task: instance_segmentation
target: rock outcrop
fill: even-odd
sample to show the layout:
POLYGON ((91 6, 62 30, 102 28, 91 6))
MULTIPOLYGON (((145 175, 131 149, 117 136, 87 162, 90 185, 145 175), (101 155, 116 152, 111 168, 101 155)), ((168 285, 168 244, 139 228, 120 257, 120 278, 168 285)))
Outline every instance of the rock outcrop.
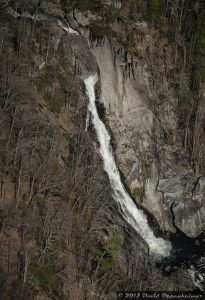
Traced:
POLYGON ((113 2, 113 4, 126 24, 114 22, 112 29, 116 36, 115 38, 104 37, 100 42, 92 38, 92 30, 90 37, 88 27, 93 22, 99 22, 98 16, 92 15, 90 19, 81 12, 73 12, 77 23, 75 24, 88 39, 99 68, 101 84, 101 93, 99 99, 106 111, 105 120, 113 135, 113 140, 118 167, 122 173, 126 183, 137 203, 153 214, 163 231, 175 232, 175 226, 184 232, 187 236, 196 237, 203 231, 204 225, 203 219, 204 213, 204 204, 203 195, 200 195, 200 206, 192 192, 193 187, 202 173, 196 174, 195 169, 191 162, 188 152, 184 149, 178 129, 178 114, 176 110, 178 99, 178 95, 173 83, 174 78, 169 78, 169 72, 176 69, 176 65, 173 59, 173 44, 166 37, 162 37, 160 31, 152 28, 147 22, 139 20, 128 21, 127 16, 130 8, 123 3, 122 8, 113 2), (124 49, 122 44, 125 37, 127 28, 129 28, 133 46, 139 54, 131 55, 129 49, 124 49), (156 41, 160 41, 160 52, 156 41))

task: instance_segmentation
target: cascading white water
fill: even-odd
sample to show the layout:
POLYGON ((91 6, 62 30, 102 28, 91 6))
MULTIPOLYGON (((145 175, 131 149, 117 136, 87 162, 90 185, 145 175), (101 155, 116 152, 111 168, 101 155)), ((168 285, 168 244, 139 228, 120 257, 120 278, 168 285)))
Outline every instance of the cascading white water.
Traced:
MULTIPOLYGON (((15 18, 22 17, 20 18, 30 19, 34 21, 43 21, 50 18, 46 17, 48 16, 39 13, 29 14, 31 13, 25 12, 21 13, 21 14, 14 10, 13 10, 10 6, 6 12, 15 18)), ((59 27, 60 27, 69 34, 72 34, 79 35, 79 33, 77 31, 70 27, 68 23, 64 20, 64 23, 67 25, 64 25, 62 21, 58 19, 56 19, 56 21, 59 27)))
MULTIPOLYGON (((92 117, 92 121, 95 128, 100 145, 100 149, 99 150, 103 160, 104 164, 104 168, 108 175, 113 191, 113 196, 115 200, 119 203, 123 213, 124 217, 127 221, 138 233, 147 243, 149 246, 151 253, 161 257, 170 255, 171 243, 160 238, 156 238, 153 233, 147 222, 147 218, 143 211, 137 208, 133 201, 129 195, 126 191, 121 181, 119 172, 116 166, 114 158, 112 153, 112 149, 110 143, 110 137, 103 122, 100 119, 98 115, 95 103, 95 95, 94 86, 98 79, 96 74, 84 80, 86 86, 87 94, 89 98, 89 104, 88 108, 92 117)), ((30 15, 28 12, 20 14, 16 12, 10 7, 7 12, 15 18, 20 17, 37 21, 41 21, 46 19, 46 16, 39 14, 30 15)), ((66 24, 65 27, 61 21, 57 19, 56 21, 59 26, 69 34, 74 34, 79 35, 79 33, 66 24)), ((89 115, 88 113, 86 123, 86 130, 88 127, 89 115)))
POLYGON ((57 20, 57 22, 58 26, 59 26, 65 31, 68 33, 78 35, 80 34, 75 30, 71 28, 67 23, 66 26, 64 25, 63 24, 60 20, 57 20))
POLYGON ((115 200, 119 203, 123 213, 124 217, 127 221, 147 243, 150 249, 150 252, 156 256, 162 257, 169 256, 171 248, 171 243, 161 238, 156 238, 153 232, 149 226, 147 220, 147 218, 143 211, 137 208, 137 207, 125 189, 121 181, 120 175, 115 162, 112 151, 112 148, 110 144, 110 137, 103 122, 99 118, 95 102, 95 92, 94 87, 98 79, 96 74, 91 76, 84 80, 85 85, 87 94, 89 98, 89 102, 88 109, 90 111, 92 118, 92 122, 96 131, 97 135, 100 145, 99 151, 102 157, 104 164, 104 168, 108 175, 113 191, 113 196, 115 200))

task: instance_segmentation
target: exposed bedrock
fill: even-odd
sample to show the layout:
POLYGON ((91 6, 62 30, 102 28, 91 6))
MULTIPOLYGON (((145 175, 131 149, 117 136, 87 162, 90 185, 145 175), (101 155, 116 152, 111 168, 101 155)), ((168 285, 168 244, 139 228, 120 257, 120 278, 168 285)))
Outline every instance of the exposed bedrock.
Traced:
POLYGON ((69 15, 71 23, 88 41, 91 51, 82 37, 72 36, 71 48, 75 58, 75 62, 82 79, 94 72, 99 68, 100 88, 98 101, 105 107, 105 121, 112 133, 114 150, 117 164, 135 201, 150 212, 156 219, 164 232, 174 233, 177 227, 189 237, 196 237, 202 232, 205 224, 204 212, 203 179, 202 174, 193 169, 189 155, 183 147, 178 127, 178 115, 176 111, 178 100, 176 91, 167 74, 167 70, 172 70, 174 66, 171 47, 166 39, 161 39, 161 51, 156 45, 156 37, 149 31, 145 22, 135 24, 138 31, 143 32, 144 37, 138 44, 141 56, 140 58, 130 56, 121 45, 111 42, 104 38, 100 41, 93 41, 87 28, 90 22, 98 20, 98 16, 89 13, 89 17, 76 10, 74 16, 69 15), (148 45, 151 53, 147 56, 145 49, 148 45), (167 55, 164 61, 164 51, 167 55))
POLYGON ((162 112, 156 117, 152 104, 150 104, 149 97, 152 93, 149 82, 149 77, 146 64, 142 65, 137 64, 133 64, 130 71, 123 60, 123 51, 116 54, 108 42, 104 41, 100 47, 94 45, 93 52, 97 60, 100 71, 101 81, 101 93, 99 101, 103 104, 106 110, 106 114, 107 124, 113 133, 116 159, 120 170, 124 176, 126 183, 130 189, 136 202, 153 214, 163 231, 168 232, 175 232, 176 226, 189 237, 197 237, 202 231, 205 224, 205 212, 203 192, 203 177, 199 178, 200 174, 196 175, 185 152, 178 143, 168 144, 162 135, 171 128, 175 128, 174 106, 172 109, 170 102, 161 107, 162 112), (166 115, 166 110, 170 110, 170 114, 173 114, 173 119, 166 115), (159 118, 161 113, 162 119, 159 118))

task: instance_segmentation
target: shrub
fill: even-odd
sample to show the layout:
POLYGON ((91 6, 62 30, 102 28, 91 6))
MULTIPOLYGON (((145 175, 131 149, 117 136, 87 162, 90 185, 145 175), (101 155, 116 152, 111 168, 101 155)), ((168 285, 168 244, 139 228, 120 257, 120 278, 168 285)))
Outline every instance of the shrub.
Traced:
POLYGON ((64 11, 67 12, 76 8, 82 11, 91 11, 94 13, 99 13, 101 12, 103 7, 101 3, 101 0, 65 0, 61 0, 61 6, 64 11))
POLYGON ((158 22, 160 19, 161 13, 160 4, 160 0, 149 0, 148 3, 147 13, 144 16, 145 20, 149 22, 151 22, 151 21, 155 23, 159 23, 158 22))
POLYGON ((104 258, 102 261, 102 264, 101 265, 104 270, 107 271, 113 268, 115 264, 115 262, 113 258, 114 257, 106 257, 108 258, 104 258))
POLYGON ((105 249, 109 255, 115 259, 118 257, 119 253, 121 250, 123 242, 122 241, 121 237, 117 236, 111 236, 110 238, 103 243, 105 249))
POLYGON ((61 109, 61 107, 57 100, 57 99, 52 96, 51 92, 47 92, 49 91, 45 92, 44 97, 44 99, 48 105, 51 110, 57 113, 60 113, 61 109))
POLYGON ((202 56, 205 56, 205 11, 201 16, 199 20, 198 35, 196 43, 195 50, 196 54, 198 54, 202 56))
POLYGON ((44 268, 46 267, 39 266, 39 265, 34 263, 29 266, 29 272, 31 276, 34 280, 36 280, 40 287, 44 289, 45 290, 47 290, 50 286, 52 282, 52 276, 49 269, 44 268))
POLYGON ((120 252, 122 248, 122 243, 123 245, 122 239, 118 236, 111 236, 110 238, 103 243, 103 247, 106 252, 106 254, 102 261, 102 267, 104 270, 108 270, 112 269, 115 265, 120 252))
POLYGON ((45 69, 38 78, 37 83, 37 87, 42 91, 48 83, 49 82, 49 78, 47 69, 45 69))
POLYGON ((150 5, 152 17, 155 19, 159 19, 160 15, 160 0, 150 0, 150 5))
POLYGON ((133 192, 134 197, 136 198, 140 198, 142 196, 144 191, 142 187, 136 187, 133 192))
POLYGON ((110 38, 108 37, 112 38, 116 36, 116 34, 109 25, 102 21, 96 21, 91 24, 92 31, 92 35, 93 39, 101 39, 106 36, 106 37, 110 38))
POLYGON ((105 271, 108 271, 112 269, 115 265, 117 261, 117 259, 122 248, 123 241, 122 241, 121 237, 117 236, 110 236, 109 238, 97 247, 93 247, 93 253, 94 253, 97 260, 100 264, 102 269, 105 271))

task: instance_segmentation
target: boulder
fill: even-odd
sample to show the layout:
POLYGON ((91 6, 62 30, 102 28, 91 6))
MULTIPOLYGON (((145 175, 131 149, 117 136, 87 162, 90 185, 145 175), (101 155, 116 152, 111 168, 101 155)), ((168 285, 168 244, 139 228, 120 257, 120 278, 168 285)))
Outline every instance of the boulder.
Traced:
POLYGON ((183 179, 178 176, 167 178, 158 180, 157 191, 165 193, 183 193, 185 189, 185 184, 183 179))
MULTIPOLYGON (((86 11, 86 13, 84 13, 76 9, 75 8, 74 15, 76 22, 77 20, 78 25, 85 27, 89 25, 91 23, 95 21, 97 21, 101 20, 101 17, 94 14, 89 11, 86 11)), ((70 13, 68 17, 71 19, 73 19, 73 13, 74 12, 70 13)))
POLYGON ((194 238, 201 234, 205 226, 205 208, 202 201, 199 200, 187 199, 184 201, 175 201, 172 207, 173 212, 174 216, 174 222, 176 226, 177 227, 188 236, 192 238, 194 238))
POLYGON ((67 55, 72 57, 73 63, 75 65, 76 71, 81 78, 84 79, 91 75, 92 74, 97 73, 97 65, 95 57, 94 57, 90 51, 89 47, 85 38, 79 35, 69 35, 65 37, 64 46, 68 54, 67 55))
POLYGON ((203 176, 201 176, 198 180, 195 186, 193 191, 193 195, 199 195, 203 196, 204 195, 205 187, 205 177, 203 176))

